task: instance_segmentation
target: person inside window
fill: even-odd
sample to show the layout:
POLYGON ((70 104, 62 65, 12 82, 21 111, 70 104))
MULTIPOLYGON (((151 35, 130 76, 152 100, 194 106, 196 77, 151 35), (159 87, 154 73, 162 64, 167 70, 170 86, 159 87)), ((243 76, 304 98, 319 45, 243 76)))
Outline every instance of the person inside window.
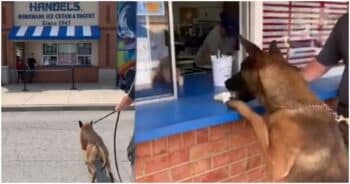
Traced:
POLYGON ((234 50, 238 50, 238 32, 239 34, 238 26, 238 22, 235 21, 232 15, 229 14, 227 9, 220 14, 220 24, 215 26, 209 33, 205 39, 203 43, 197 53, 194 61, 196 66, 202 67, 206 68, 211 65, 210 55, 216 55, 220 49, 221 54, 232 55, 234 50))

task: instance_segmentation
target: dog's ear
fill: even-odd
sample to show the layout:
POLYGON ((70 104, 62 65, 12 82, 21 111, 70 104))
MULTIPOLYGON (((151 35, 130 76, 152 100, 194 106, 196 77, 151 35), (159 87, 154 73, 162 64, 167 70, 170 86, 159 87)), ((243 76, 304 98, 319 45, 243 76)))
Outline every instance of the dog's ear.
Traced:
POLYGON ((246 51, 249 55, 250 56, 254 58, 257 58, 263 54, 263 51, 257 46, 253 43, 246 39, 242 36, 240 34, 240 40, 242 44, 246 51))
POLYGON ((83 125, 82 121, 79 120, 79 127, 81 128, 83 125))
POLYGON ((277 45, 277 43, 275 40, 271 42, 269 46, 269 54, 272 55, 277 55, 281 57, 283 57, 283 55, 277 45))

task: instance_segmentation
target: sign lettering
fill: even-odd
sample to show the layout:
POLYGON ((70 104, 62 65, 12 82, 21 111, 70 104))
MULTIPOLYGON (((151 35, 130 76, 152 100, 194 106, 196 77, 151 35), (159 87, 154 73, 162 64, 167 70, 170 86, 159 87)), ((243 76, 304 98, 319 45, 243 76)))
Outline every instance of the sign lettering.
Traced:
POLYGON ((57 25, 55 26, 64 25, 98 25, 98 3, 94 2, 52 2, 15 2, 15 24, 18 25, 57 25))

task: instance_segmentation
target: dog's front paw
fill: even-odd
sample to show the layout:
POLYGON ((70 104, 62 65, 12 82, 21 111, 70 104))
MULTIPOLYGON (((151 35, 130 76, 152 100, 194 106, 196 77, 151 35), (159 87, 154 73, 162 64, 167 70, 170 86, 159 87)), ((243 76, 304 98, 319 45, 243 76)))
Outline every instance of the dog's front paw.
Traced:
POLYGON ((239 108, 240 107, 245 104, 243 101, 235 99, 234 99, 232 100, 231 100, 226 103, 228 107, 234 110, 238 110, 239 108))

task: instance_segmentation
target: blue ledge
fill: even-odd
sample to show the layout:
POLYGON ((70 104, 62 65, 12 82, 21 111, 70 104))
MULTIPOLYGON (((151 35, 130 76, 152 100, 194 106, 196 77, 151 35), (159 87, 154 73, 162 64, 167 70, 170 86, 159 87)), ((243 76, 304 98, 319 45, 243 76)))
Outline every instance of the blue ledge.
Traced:
MULTIPOLYGON (((214 93, 221 90, 213 87, 212 76, 209 74, 192 74, 190 75, 186 75, 184 87, 179 90, 179 97, 177 100, 141 105, 136 107, 135 136, 136 143, 140 143, 168 136, 226 123, 236 121, 241 119, 240 115, 236 112, 228 108, 224 105, 213 100, 214 93)), ((337 96, 337 91, 340 80, 340 76, 334 77, 326 78, 310 83, 310 87, 318 96, 321 100, 326 100, 337 96)), ((263 112, 263 108, 259 104, 254 101, 248 103, 258 112, 263 112)))

